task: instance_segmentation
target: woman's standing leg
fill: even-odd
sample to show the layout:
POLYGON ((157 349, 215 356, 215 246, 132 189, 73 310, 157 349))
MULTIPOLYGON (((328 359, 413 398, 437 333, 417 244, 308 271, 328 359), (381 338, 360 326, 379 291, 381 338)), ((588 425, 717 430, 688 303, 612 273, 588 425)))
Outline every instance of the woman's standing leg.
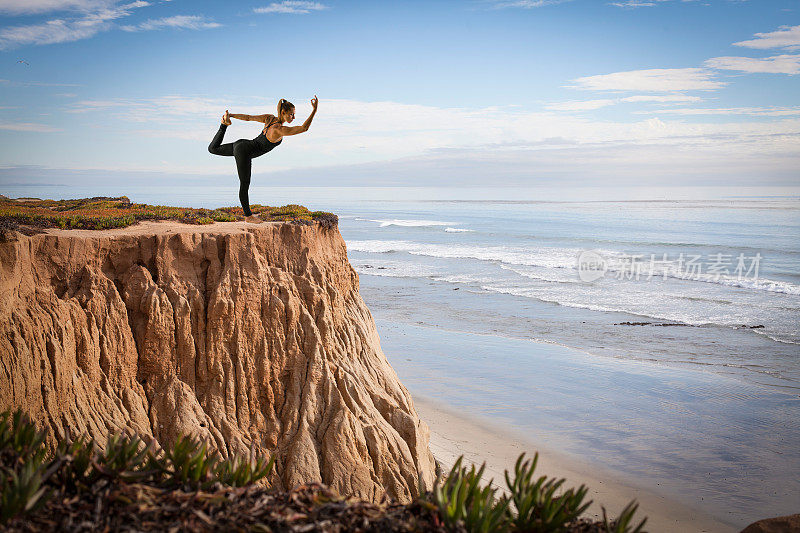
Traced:
POLYGON ((252 161, 252 157, 249 140, 240 140, 233 144, 232 152, 236 161, 238 174, 240 182, 239 198, 245 215, 249 217, 252 213, 249 206, 249 188, 251 177, 252 161))

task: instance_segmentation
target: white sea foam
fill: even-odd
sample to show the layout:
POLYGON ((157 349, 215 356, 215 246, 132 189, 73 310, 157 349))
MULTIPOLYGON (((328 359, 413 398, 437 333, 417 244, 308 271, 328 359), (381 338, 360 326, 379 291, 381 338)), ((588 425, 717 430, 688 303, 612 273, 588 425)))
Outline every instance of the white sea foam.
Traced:
POLYGON ((713 276, 703 274, 695 281, 700 281, 734 287, 795 295, 800 295, 800 285, 793 284, 789 282, 786 282, 760 278, 756 279, 746 278, 739 279, 732 276, 721 276, 718 280, 713 276))
POLYGON ((553 270, 537 269, 537 271, 528 270, 518 267, 514 267, 500 264, 501 268, 527 278, 541 281, 557 283, 584 283, 574 272, 566 270, 553 270))
MULTIPOLYGON (((581 250, 570 248, 531 247, 501 246, 482 246, 462 244, 429 244, 403 240, 368 240, 364 241, 349 241, 348 249, 356 251, 375 253, 405 252, 413 255, 417 255, 442 258, 473 259, 484 261, 492 261, 516 265, 539 266, 553 268, 576 269, 576 259, 581 250)), ((609 250, 602 251, 610 255, 617 253, 609 250)))
POLYGON ((443 231, 451 233, 472 232, 476 230, 464 228, 456 228, 448 227, 443 231))
POLYGON ((754 329, 753 331, 766 337, 774 341, 783 343, 787 344, 791 344, 800 345, 800 339, 798 339, 798 335, 794 335, 792 339, 782 336, 778 334, 771 334, 763 332, 761 329, 754 329))
POLYGON ((433 276, 433 279, 449 283, 458 284, 475 283, 479 284, 484 283, 490 283, 498 281, 498 279, 494 277, 480 276, 465 274, 458 275, 433 276))
MULTIPOLYGON (((748 318, 725 316, 708 316, 703 314, 697 315, 685 310, 672 310, 666 307, 662 301, 655 307, 648 307, 646 302, 642 302, 641 295, 631 295, 630 302, 620 298, 615 301, 606 301, 602 298, 595 298, 588 294, 570 293, 565 291, 553 292, 545 292, 532 287, 511 286, 495 284, 486 284, 481 286, 482 290, 498 293, 537 299, 541 301, 557 304, 566 307, 585 309, 593 311, 632 314, 654 319, 671 321, 696 326, 715 324, 726 326, 739 325, 748 318)), ((659 300, 656 294, 650 294, 650 298, 655 301, 659 300)))
MULTIPOLYGON (((667 270, 657 267, 651 270, 648 261, 641 262, 642 269, 639 274, 639 279, 646 280, 651 277, 657 279, 665 277, 675 279, 715 284, 724 286, 795 295, 800 295, 800 285, 787 282, 762 278, 755 278, 751 276, 734 276, 722 274, 718 275, 713 274, 695 273, 689 274, 667 270)), ((612 262, 608 266, 608 272, 606 276, 613 277, 631 271, 630 262, 627 266, 621 266, 612 262)))
POLYGON ((370 219, 358 218, 357 220, 379 223, 379 227, 395 226, 408 227, 418 227, 441 226, 458 225, 458 222, 417 219, 370 219))
MULTIPOLYGON (((405 252, 414 255, 443 258, 466 259, 473 259, 526 267, 544 267, 552 269, 566 269, 575 270, 577 266, 577 256, 584 250, 576 248, 500 246, 485 246, 462 244, 429 244, 403 240, 366 240, 349 242, 347 247, 351 250, 372 253, 405 252)), ((677 273, 667 273, 668 278, 707 283, 754 290, 795 295, 800 295, 800 285, 787 282, 762 278, 755 279, 743 277, 741 280, 734 276, 701 274, 685 277, 677 273)), ((597 250, 601 255, 611 259, 606 278, 616 277, 626 267, 620 267, 618 259, 631 256, 612 250, 597 250)), ((544 281, 573 282, 569 279, 572 274, 563 276, 518 270, 518 274, 531 278, 538 277, 544 281)), ((647 280, 649 262, 643 261, 639 280, 647 280)), ((664 273, 656 268, 653 273, 653 278, 661 278, 664 273)))

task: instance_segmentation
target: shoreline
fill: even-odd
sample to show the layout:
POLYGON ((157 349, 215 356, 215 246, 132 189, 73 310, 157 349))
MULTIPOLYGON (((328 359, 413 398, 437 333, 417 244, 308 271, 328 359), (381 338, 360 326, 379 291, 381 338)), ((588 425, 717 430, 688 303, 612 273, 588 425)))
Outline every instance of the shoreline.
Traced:
POLYGON ((739 531, 739 527, 722 522, 704 512, 642 488, 595 465, 591 465, 535 443, 526 436, 505 425, 481 416, 467 416, 433 399, 414 394, 414 407, 419 417, 428 424, 430 431, 430 449, 446 474, 460 454, 464 456, 464 465, 487 463, 483 481, 493 480, 492 485, 505 492, 504 470, 512 471, 519 455, 523 452, 531 459, 537 450, 539 454, 535 477, 545 474, 552 477, 566 478, 565 488, 585 484, 590 488, 586 498, 594 501, 584 516, 602 520, 601 505, 605 507, 609 517, 615 517, 633 498, 640 504, 634 518, 636 524, 647 515, 646 530, 652 533, 680 531, 684 532, 727 533, 739 531))
MULTIPOLYGON (((494 448, 506 450, 505 458, 488 475, 504 486, 503 469, 512 469, 521 450, 542 450, 542 466, 559 457, 565 458, 554 472, 576 486, 585 482, 593 491, 608 484, 622 487, 616 500, 592 496, 614 514, 641 492, 655 496, 643 504, 661 515, 679 505, 686 524, 705 517, 709 525, 698 524, 697 531, 737 531, 760 518, 789 515, 795 506, 796 429, 779 424, 800 407, 797 396, 749 385, 730 377, 670 368, 656 363, 596 357, 572 348, 467 331, 452 331, 378 314, 374 315, 383 350, 401 380, 421 406, 420 415, 440 437, 433 440, 432 451, 443 464, 449 449, 451 463, 459 454, 456 446, 442 439, 475 442, 475 435, 486 435, 470 452, 477 463, 497 455, 494 448), (429 421, 423 401, 428 400, 440 415, 429 421), (470 432, 457 423, 451 428, 452 415, 472 424, 470 432), (504 441, 513 438, 526 444, 509 449, 504 441), (495 432, 504 439, 490 439, 495 432)), ((675 524, 661 522, 664 531, 676 531, 675 524)))
POLYGON ((621 322, 643 318, 623 311, 598 312, 529 298, 523 296, 487 291, 466 282, 434 279, 381 275, 380 262, 374 258, 366 259, 359 256, 350 258, 360 276, 363 293, 375 315, 453 332, 467 331, 560 346, 610 360, 634 361, 740 380, 747 386, 766 387, 775 392, 795 391, 800 394, 800 375, 792 363, 795 345, 775 341, 755 330, 722 326, 667 328, 652 327, 648 329, 615 325, 621 322), (770 361, 748 360, 748 354, 757 353, 770 354, 770 361), (378 266, 370 269, 358 268, 365 263, 378 266), (408 317, 412 308, 415 313, 414 318, 408 317))

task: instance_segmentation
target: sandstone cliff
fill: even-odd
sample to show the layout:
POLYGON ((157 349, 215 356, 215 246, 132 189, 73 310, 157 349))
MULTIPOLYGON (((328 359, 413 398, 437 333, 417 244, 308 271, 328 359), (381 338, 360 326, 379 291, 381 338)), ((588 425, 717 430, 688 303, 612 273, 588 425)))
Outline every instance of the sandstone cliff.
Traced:
POLYGON ((411 398, 382 353, 373 319, 359 294, 358 277, 348 262, 345 243, 337 228, 283 223, 248 224, 236 222, 197 226, 166 222, 147 222, 126 228, 106 231, 52 229, 29 237, 17 232, 3 231, 0 253, 0 409, 21 407, 54 434, 85 432, 104 442, 107 433, 127 428, 167 443, 181 433, 200 434, 224 453, 255 451, 277 454, 275 485, 284 488, 319 480, 340 492, 375 501, 385 494, 405 502, 417 493, 417 479, 430 488, 435 474, 427 425, 417 417, 411 398))

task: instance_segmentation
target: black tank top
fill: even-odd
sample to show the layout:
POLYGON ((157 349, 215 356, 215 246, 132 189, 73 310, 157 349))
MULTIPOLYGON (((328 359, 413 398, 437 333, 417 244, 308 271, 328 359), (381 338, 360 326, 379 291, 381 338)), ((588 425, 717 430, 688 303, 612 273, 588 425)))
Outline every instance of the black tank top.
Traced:
POLYGON ((268 140, 264 132, 262 132, 254 141, 258 142, 267 152, 282 143, 282 139, 276 143, 274 143, 268 140))
POLYGON ((277 146, 282 143, 282 139, 276 143, 271 142, 266 136, 266 132, 269 127, 275 123, 275 120, 264 128, 261 133, 258 137, 254 139, 261 147, 264 152, 265 153, 271 150, 277 146))

